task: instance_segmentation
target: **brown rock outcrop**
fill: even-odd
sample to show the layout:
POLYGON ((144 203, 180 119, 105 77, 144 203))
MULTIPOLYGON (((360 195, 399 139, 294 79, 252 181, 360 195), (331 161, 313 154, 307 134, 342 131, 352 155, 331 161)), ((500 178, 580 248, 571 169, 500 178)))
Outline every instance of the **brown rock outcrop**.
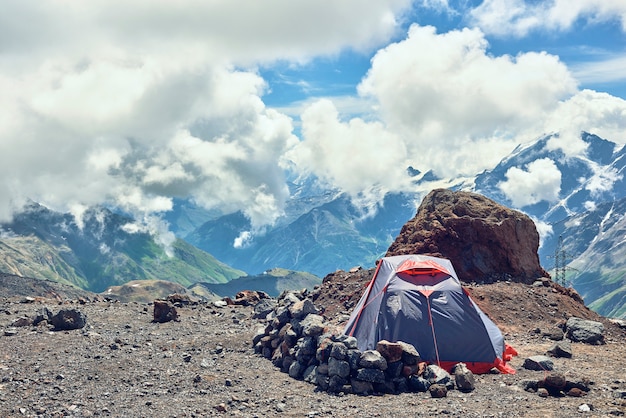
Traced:
POLYGON ((423 200, 414 218, 405 224, 395 241, 389 248, 385 256, 408 254, 425 254, 450 259, 461 281, 465 282, 488 283, 503 280, 510 280, 529 284, 541 277, 549 277, 548 273, 541 267, 537 251, 539 246, 539 236, 534 223, 527 215, 499 204, 494 201, 476 193, 437 189, 430 192, 423 200))

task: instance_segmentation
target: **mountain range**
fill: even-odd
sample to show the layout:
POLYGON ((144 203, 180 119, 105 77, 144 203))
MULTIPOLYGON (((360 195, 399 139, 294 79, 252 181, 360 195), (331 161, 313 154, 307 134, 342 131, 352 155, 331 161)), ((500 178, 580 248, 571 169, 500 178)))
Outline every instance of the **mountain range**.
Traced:
POLYGON ((12 222, 0 225, 0 271, 20 276, 49 279, 99 293, 112 286, 123 284, 132 280, 166 280, 188 286, 196 282, 221 283, 247 274, 243 271, 233 268, 205 252, 180 239, 175 240, 171 246, 171 254, 167 254, 165 249, 155 241, 153 236, 147 232, 133 231, 126 226, 133 224, 133 220, 104 208, 92 209, 84 213, 79 224, 73 215, 58 213, 33 202, 23 211, 15 216, 12 222))
POLYGON ((626 264, 623 245, 626 207, 625 148, 592 134, 582 132, 580 139, 585 151, 575 152, 554 145, 559 137, 557 133, 544 136, 529 144, 519 147, 492 169, 464 179, 437 179, 432 173, 409 167, 408 171, 414 178, 415 189, 411 192, 387 194, 375 209, 358 207, 346 194, 322 188, 311 178, 291 182, 291 198, 287 203, 284 217, 241 247, 233 244, 242 231, 250 231, 250 223, 241 212, 222 215, 204 210, 185 200, 176 200, 175 209, 165 216, 178 239, 172 244, 173 257, 169 257, 149 233, 130 232, 124 226, 133 223, 132 219, 103 208, 86 211, 80 228, 70 214, 59 214, 34 203, 11 222, 0 226, 0 272, 52 279, 97 292, 136 279, 169 280, 188 287, 197 283, 220 284, 247 275, 258 277, 275 268, 311 273, 319 278, 338 269, 346 270, 356 266, 371 267, 385 252, 404 224, 413 217, 423 196, 434 188, 443 187, 480 193, 502 204, 525 212, 534 219, 542 236, 539 254, 542 265, 548 270, 554 269, 559 253, 569 266, 560 266, 566 280, 582 295, 589 306, 603 315, 621 317, 626 316, 626 264), (527 186, 527 195, 522 200, 511 191, 511 187, 524 191, 527 186), (520 184, 530 178, 530 186, 520 184))

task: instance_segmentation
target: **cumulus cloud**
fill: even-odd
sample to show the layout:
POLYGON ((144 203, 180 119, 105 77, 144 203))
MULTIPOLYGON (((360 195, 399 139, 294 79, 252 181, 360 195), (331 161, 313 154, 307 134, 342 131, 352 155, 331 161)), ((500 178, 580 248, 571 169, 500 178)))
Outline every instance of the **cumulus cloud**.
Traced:
POLYGON ((280 60, 303 62, 321 54, 335 54, 346 48, 368 49, 386 42, 399 29, 395 17, 410 5, 410 0, 293 2, 285 0, 271 0, 261 3, 238 0, 204 2, 197 0, 174 2, 162 0, 70 2, 5 1, 0 23, 0 104, 4 111, 0 115, 0 220, 7 220, 29 197, 57 210, 71 210, 79 220, 87 207, 103 203, 115 205, 145 221, 148 232, 164 231, 150 216, 171 210, 173 197, 189 197, 204 206, 225 211, 243 210, 256 230, 280 216, 287 193, 282 166, 282 155, 296 143, 291 118, 264 106, 261 97, 268 88, 254 67, 280 60))
POLYGON ((554 162, 547 158, 532 161, 523 169, 513 167, 508 170, 505 175, 507 180, 498 184, 500 189, 512 203, 514 206, 519 208, 537 203, 543 200, 550 202, 557 201, 559 197, 562 174, 554 162))
POLYGON ((515 56, 493 56, 487 53, 488 44, 482 31, 466 29, 437 35, 435 28, 412 25, 406 39, 381 49, 372 60, 372 67, 358 89, 362 95, 374 97, 378 101, 381 114, 389 128, 405 139, 409 153, 417 161, 425 161, 439 174, 445 176, 473 173, 497 163, 499 159, 513 148, 521 133, 530 133, 527 129, 555 110, 561 100, 565 99, 576 92, 576 83, 564 64, 557 57, 544 53, 526 53, 515 56))
POLYGON ((358 118, 342 121, 333 103, 329 100, 321 100, 309 106, 302 115, 302 128, 303 140, 288 155, 296 164, 300 170, 314 174, 323 181, 347 192, 356 198, 370 196, 376 200, 382 198, 376 194, 380 191, 401 190, 407 187, 409 179, 406 172, 409 163, 405 145, 401 138, 389 131, 379 122, 368 122, 358 118))
POLYGON ((470 13, 473 23, 487 33, 502 36, 525 36, 533 30, 553 30, 562 31, 570 29, 580 18, 591 24, 600 24, 615 20, 619 21, 624 31, 626 31, 626 4, 621 0, 580 0, 576 1, 562 0, 543 1, 539 2, 523 0, 485 0, 470 13))
POLYGON ((623 133, 626 129, 626 100, 604 93, 586 89, 577 92, 565 100, 560 101, 554 110, 546 115, 544 119, 543 130, 547 132, 561 132, 560 139, 554 139, 561 143, 560 147, 567 153, 569 148, 579 150, 580 132, 584 131, 591 132, 605 138, 621 144, 626 143, 626 137, 623 133))

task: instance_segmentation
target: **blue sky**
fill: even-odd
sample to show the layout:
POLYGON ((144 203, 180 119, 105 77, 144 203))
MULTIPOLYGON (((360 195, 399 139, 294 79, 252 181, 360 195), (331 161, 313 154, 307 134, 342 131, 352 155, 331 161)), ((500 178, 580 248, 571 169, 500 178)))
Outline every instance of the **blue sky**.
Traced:
MULTIPOLYGON (((622 26, 623 19, 617 9, 612 17, 596 22, 581 15, 567 30, 558 30, 548 27, 534 30, 524 36, 486 35, 489 44, 488 53, 495 55, 516 55, 521 52, 545 51, 560 58, 579 78, 579 88, 601 91, 626 99, 626 35, 622 26), (606 63, 606 70, 596 74, 584 72, 592 67, 600 71, 606 63), (610 67, 606 61, 620 58, 621 64, 610 67)), ((263 97, 268 106, 285 106, 295 101, 310 99, 312 97, 355 95, 357 85, 370 68, 370 60, 376 51, 356 51, 348 49, 338 54, 316 58, 306 64, 293 66, 286 63, 261 68, 260 72, 270 85, 271 91, 263 97)), ((463 8, 447 10, 415 4, 402 18, 399 35, 392 38, 391 42, 402 39, 411 24, 435 26, 439 34, 473 25, 463 8)))
MULTIPOLYGON (((314 176, 324 185, 347 193, 362 204, 375 204, 389 191, 415 191, 405 167, 411 166, 447 178, 469 177, 494 166, 517 146, 551 132, 561 133, 552 145, 573 154, 586 152, 578 134, 584 129, 622 145, 626 140, 626 4, 623 0, 536 1, 514 0, 318 0, 314 1, 184 0, 93 0, 86 2, 63 0, 5 0, 0 18, 0 203, 0 220, 6 220, 29 199, 80 216, 90 205, 115 205, 139 219, 135 229, 152 231, 167 241, 173 239, 163 218, 177 198, 189 199, 202 207, 227 213, 240 210, 251 220, 254 232, 276 221, 289 197, 286 176, 314 176)), ((558 196, 559 176, 546 162, 523 168, 519 181, 548 178, 555 189, 547 196, 558 196)))

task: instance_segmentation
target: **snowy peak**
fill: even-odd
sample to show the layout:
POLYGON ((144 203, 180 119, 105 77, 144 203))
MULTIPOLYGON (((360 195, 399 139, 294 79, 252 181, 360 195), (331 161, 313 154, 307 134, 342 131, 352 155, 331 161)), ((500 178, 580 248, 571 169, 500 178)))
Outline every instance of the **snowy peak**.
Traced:
POLYGON ((626 196, 626 186, 623 173, 626 160, 623 147, 619 147, 614 143, 588 133, 582 133, 578 141, 571 145, 556 134, 547 135, 530 144, 518 148, 493 169, 477 176, 474 190, 504 204, 524 211, 539 221, 546 223, 557 222, 564 218, 593 208, 597 202, 611 201, 626 196))

